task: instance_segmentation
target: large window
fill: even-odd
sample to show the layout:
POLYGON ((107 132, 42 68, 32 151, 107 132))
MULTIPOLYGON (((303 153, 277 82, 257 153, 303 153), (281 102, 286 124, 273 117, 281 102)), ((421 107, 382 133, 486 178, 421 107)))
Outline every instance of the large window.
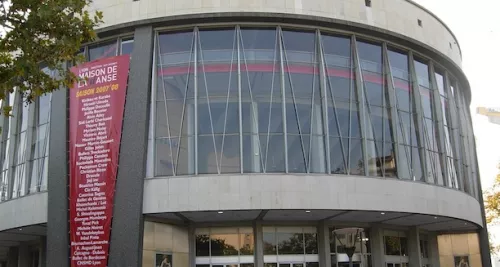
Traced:
POLYGON ((408 254, 408 240, 405 232, 394 231, 384 230, 384 243, 385 259, 387 266, 407 266, 409 261, 408 254))
POLYGON ((363 231, 352 231, 342 232, 341 228, 330 228, 329 230, 330 236, 329 240, 330 244, 330 250, 332 265, 332 267, 349 267, 349 258, 345 246, 354 242, 355 249, 352 258, 353 266, 372 267, 371 258, 371 249, 370 245, 369 232, 367 228, 363 231), (337 232, 334 232, 336 229, 341 231, 337 232))
POLYGON ((316 227, 263 227, 264 264, 268 267, 318 267, 318 245, 316 227))
POLYGON ((47 177, 49 126, 50 116, 50 100, 51 94, 47 94, 39 97, 30 104, 26 103, 19 94, 13 93, 8 96, 9 103, 13 108, 13 116, 0 118, 3 122, 2 127, 1 141, 2 173, 0 184, 0 192, 1 200, 6 200, 21 197, 27 194, 42 191, 47 189, 47 177))
POLYGON ((396 177, 396 156, 394 152, 393 135, 391 125, 391 117, 388 103, 387 83, 383 73, 383 67, 382 48, 379 44, 357 41, 357 47, 359 62, 362 72, 362 79, 363 83, 362 94, 364 97, 363 105, 366 112, 365 127, 367 143, 366 151, 367 151, 368 174, 374 176, 396 177))
POLYGON ((426 172, 425 177, 428 182, 444 185, 443 172, 441 158, 441 154, 445 151, 440 151, 439 146, 437 122, 434 100, 434 94, 433 90, 437 89, 432 87, 430 81, 429 67, 427 63, 416 60, 414 60, 414 67, 417 78, 421 100, 421 104, 423 119, 423 138, 425 146, 426 172))
MULTIPOLYGON (((447 105, 450 100, 447 91, 451 89, 457 97, 460 93, 444 79, 450 74, 443 69, 431 74, 432 62, 418 56, 411 61, 410 53, 375 42, 321 31, 311 31, 277 27, 254 27, 242 25, 233 27, 207 28, 199 27, 177 31, 160 32, 156 34, 148 167, 148 177, 157 177, 204 174, 255 173, 319 173, 386 177, 433 183, 462 189, 459 175, 463 168, 469 168, 471 176, 476 173, 469 156, 466 163, 460 161, 456 137, 461 135, 471 146, 470 137, 463 135, 468 126, 463 128, 451 121, 447 105), (441 133, 441 107, 446 130, 441 133), (434 98, 440 94, 443 103, 434 98)), ((86 49, 91 54, 104 55, 120 43, 115 41, 86 49)), ((131 50, 129 40, 121 40, 120 51, 131 50)))
POLYGON ((399 142, 398 146, 400 158, 402 164, 399 164, 398 175, 401 179, 407 179, 419 181, 423 181, 421 159, 419 149, 421 146, 418 141, 417 136, 417 126, 416 121, 417 115, 415 107, 415 103, 414 94, 412 89, 409 71, 409 62, 407 54, 394 50, 389 50, 388 55, 393 85, 395 92, 395 107, 397 111, 398 118, 396 123, 397 127, 397 134, 399 142))
POLYGON ((253 229, 251 228, 239 227, 241 228, 202 228, 196 230, 196 242, 195 246, 196 252, 196 266, 231 266, 252 267, 254 259, 254 238, 253 229))

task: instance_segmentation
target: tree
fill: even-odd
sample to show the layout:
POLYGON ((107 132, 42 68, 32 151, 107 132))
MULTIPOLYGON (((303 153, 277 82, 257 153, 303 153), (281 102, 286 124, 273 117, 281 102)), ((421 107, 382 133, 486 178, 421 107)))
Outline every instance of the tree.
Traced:
MULTIPOLYGON (((30 103, 38 97, 63 87, 71 87, 78 78, 64 66, 63 62, 83 62, 83 56, 78 55, 81 45, 92 40, 96 37, 94 29, 102 20, 102 12, 91 14, 85 9, 93 0, 0 0, 0 100, 5 100, 7 95, 15 90, 21 93, 26 102, 30 103), (52 75, 43 71, 42 68, 47 68, 57 75, 52 75)), ((8 106, 1 111, 4 115, 9 115, 12 107, 8 106)))
MULTIPOLYGON (((486 216, 486 220, 489 225, 493 225, 497 224, 500 220, 500 172, 496 177, 492 187, 484 192, 484 201, 486 216)), ((496 255, 500 250, 500 246, 493 245, 492 239, 490 235, 490 251, 496 255)), ((500 171, 500 165, 498 165, 499 171, 500 171)))

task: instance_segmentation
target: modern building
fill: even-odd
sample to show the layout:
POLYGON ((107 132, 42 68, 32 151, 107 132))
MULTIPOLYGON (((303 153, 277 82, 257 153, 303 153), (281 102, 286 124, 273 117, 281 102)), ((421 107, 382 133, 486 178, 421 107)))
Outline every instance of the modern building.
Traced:
MULTIPOLYGON (((98 30, 99 39, 82 50, 89 61, 121 54, 131 55, 115 196, 108 266, 159 266, 164 258, 174 267, 348 267, 346 242, 355 241, 354 267, 457 266, 449 257, 469 258, 470 266, 491 266, 469 104, 471 99, 471 88, 461 67, 462 54, 457 39, 446 25, 428 10, 409 0, 120 0, 95 0, 90 9, 103 11, 105 21, 98 30), (476 243, 458 256, 437 238, 444 234, 464 234, 476 243), (357 236, 338 234, 337 229, 358 228, 357 236)), ((26 107, 19 95, 13 94, 7 99, 14 107, 14 117, 0 118, 1 138, 0 267, 69 267, 68 162, 69 90, 58 90, 26 107)))

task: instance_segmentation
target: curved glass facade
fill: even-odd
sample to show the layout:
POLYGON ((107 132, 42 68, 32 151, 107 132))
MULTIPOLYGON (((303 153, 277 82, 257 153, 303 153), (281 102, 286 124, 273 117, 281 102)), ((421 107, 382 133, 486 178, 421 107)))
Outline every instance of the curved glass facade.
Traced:
POLYGON ((470 119, 467 114, 464 98, 453 76, 434 62, 413 55, 413 51, 405 51, 386 43, 364 40, 360 37, 310 30, 300 30, 277 27, 250 28, 243 25, 234 27, 209 29, 195 28, 183 31, 157 33, 156 48, 150 149, 154 158, 154 171, 150 172, 149 177, 206 174, 245 173, 324 173, 396 178, 424 182, 459 189, 477 196, 475 169, 470 149, 471 145, 470 119), (454 117, 455 110, 468 116, 465 124, 454 117))

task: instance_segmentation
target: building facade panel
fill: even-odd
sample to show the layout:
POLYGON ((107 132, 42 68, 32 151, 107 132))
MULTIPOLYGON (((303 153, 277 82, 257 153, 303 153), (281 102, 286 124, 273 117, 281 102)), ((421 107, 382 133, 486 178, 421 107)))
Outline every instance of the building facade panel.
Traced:
POLYGON ((276 1, 254 0, 209 0, 197 1, 193 0, 181 1, 167 0, 169 1, 153 0, 132 2, 125 0, 100 0, 94 2, 89 9, 102 11, 106 22, 99 27, 104 28, 117 25, 151 19, 176 16, 191 15, 213 14, 236 12, 245 12, 270 13, 276 16, 280 14, 301 15, 333 19, 346 23, 352 22, 374 27, 407 36, 436 49, 454 61, 457 65, 461 66, 461 52, 456 38, 446 25, 432 13, 414 2, 405 0, 395 0, 373 1, 368 8, 362 0, 284 0, 276 1))
MULTIPOLYGON (((433 14, 411 1, 402 0, 366 1, 285 0, 271 1, 257 0, 155 1, 96 0, 89 9, 103 11, 105 20, 98 30, 101 39, 82 47, 81 54, 89 61, 125 54, 131 57, 109 258, 109 266, 256 267, 345 267, 351 259, 356 267, 453 266, 459 260, 488 267, 486 233, 471 118, 467 108, 470 102, 470 89, 466 77, 460 69, 461 53, 453 33, 433 14)), ((0 182, 0 262, 13 266, 69 266, 67 144, 67 90, 62 89, 24 106, 22 97, 13 92, 6 101, 14 106, 13 117, 1 118, 0 160, 2 165, 0 182)))

